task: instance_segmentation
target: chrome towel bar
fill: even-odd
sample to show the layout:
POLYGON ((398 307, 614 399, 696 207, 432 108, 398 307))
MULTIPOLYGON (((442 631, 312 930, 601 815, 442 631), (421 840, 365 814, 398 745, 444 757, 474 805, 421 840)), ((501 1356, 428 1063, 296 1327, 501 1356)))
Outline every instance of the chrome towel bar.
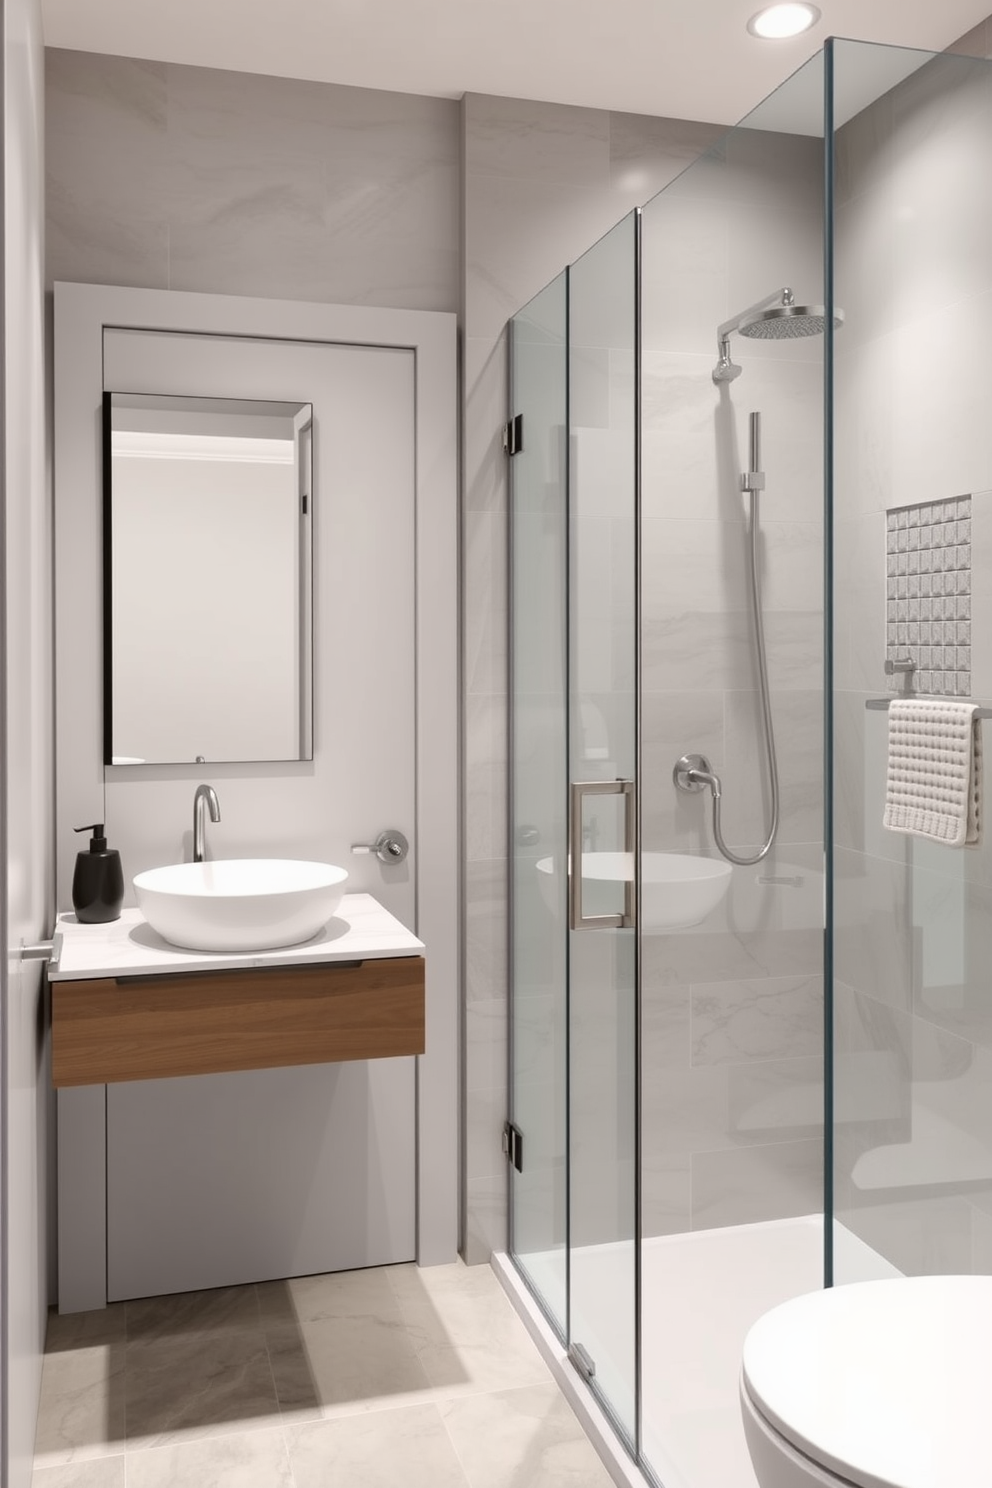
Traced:
MULTIPOLYGON (((866 700, 865 706, 867 710, 887 712, 892 701, 900 701, 913 700, 942 702, 967 701, 966 699, 950 698, 937 698, 907 699, 903 694, 898 697, 888 698, 871 698, 866 700)), ((978 707, 975 716, 981 719, 992 718, 992 708, 978 707)))

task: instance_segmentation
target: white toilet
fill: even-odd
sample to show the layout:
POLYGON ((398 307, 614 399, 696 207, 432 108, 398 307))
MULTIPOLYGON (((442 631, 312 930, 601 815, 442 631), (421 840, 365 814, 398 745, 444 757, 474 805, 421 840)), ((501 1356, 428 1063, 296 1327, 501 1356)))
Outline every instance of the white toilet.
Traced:
POLYGON ((743 1345, 741 1401, 745 1435, 760 1488, 981 1488, 992 1488, 992 1275, 901 1278, 852 1284, 803 1295, 773 1309, 752 1326, 743 1345))

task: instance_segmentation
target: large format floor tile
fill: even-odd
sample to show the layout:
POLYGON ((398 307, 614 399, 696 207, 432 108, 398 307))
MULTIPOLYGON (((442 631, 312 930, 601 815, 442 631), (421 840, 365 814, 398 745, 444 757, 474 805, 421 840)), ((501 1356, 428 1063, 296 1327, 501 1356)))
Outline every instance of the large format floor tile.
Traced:
POLYGON ((42 1468, 36 1467, 33 1475, 32 1488, 125 1488, 125 1457, 121 1454, 113 1457, 103 1457, 85 1461, 76 1461, 67 1465, 42 1468))
POLYGON ((293 1428, 287 1433, 296 1488, 326 1488, 330 1484, 347 1484, 349 1488, 394 1488, 399 1480, 405 1488, 468 1488, 468 1483, 436 1406, 423 1405, 349 1416, 332 1421, 293 1428))
POLYGON ((465 1268, 461 1263, 422 1270, 414 1266, 397 1266, 388 1275, 404 1322, 414 1342, 422 1366, 438 1398, 548 1382, 551 1376, 489 1267, 465 1268))
POLYGON ((35 1452, 37 1466, 55 1466, 123 1450, 125 1436, 124 1365, 124 1343, 98 1343, 47 1354, 44 1362, 35 1452))
POLYGON ((357 1488, 534 1488, 608 1488, 603 1468, 491 1270, 458 1264, 425 1269, 404 1265, 131 1301, 95 1313, 50 1318, 33 1488, 322 1488, 339 1484, 357 1488))
POLYGON ((565 1488, 611 1488, 612 1481, 555 1383, 446 1400, 438 1406, 471 1488, 565 1488))
POLYGON ((263 1430, 181 1443, 131 1454, 127 1458, 127 1488, 177 1488, 182 1485, 198 1488, 295 1488, 283 1430, 263 1430))

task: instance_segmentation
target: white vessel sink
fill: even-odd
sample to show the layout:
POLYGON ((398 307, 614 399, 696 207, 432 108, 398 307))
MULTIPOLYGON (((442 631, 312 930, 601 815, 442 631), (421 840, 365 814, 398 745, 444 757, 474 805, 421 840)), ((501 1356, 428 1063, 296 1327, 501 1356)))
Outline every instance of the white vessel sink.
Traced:
MULTIPOLYGON (((646 931, 660 931, 686 928, 700 923, 723 899, 731 883, 731 865, 724 860, 683 854, 648 852, 642 855, 641 928, 646 931)), ((615 885, 631 879, 633 856, 627 852, 588 852, 583 853, 583 910, 586 915, 615 913, 620 908, 621 896, 615 885)), ((554 859, 549 857, 537 861, 541 889, 550 908, 556 908, 554 884, 554 859)))
POLYGON ((219 952, 262 950, 301 943, 315 935, 334 914, 343 896, 347 871, 326 863, 275 859, 245 859, 176 864, 148 870, 133 879, 139 907, 148 923, 166 940, 180 947, 219 952))

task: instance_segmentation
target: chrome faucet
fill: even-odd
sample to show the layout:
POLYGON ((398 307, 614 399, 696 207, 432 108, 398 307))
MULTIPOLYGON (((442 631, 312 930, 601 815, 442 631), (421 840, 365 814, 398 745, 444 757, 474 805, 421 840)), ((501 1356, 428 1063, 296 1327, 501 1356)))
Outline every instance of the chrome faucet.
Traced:
POLYGON ((198 863, 204 860, 205 832, 204 806, 208 807, 211 821, 216 823, 222 820, 217 796, 213 787, 208 784, 200 784, 197 788, 194 799, 193 832, 193 862, 198 863))

